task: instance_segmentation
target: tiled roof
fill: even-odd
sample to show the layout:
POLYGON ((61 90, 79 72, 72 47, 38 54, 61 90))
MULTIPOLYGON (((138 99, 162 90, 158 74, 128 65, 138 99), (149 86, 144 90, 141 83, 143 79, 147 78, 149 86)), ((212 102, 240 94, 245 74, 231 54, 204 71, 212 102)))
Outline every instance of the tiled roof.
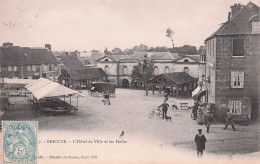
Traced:
POLYGON ((150 58, 153 60, 173 60, 174 59, 170 52, 153 52, 152 54, 151 52, 150 58))
POLYGON ((149 57, 148 53, 146 52, 139 52, 132 54, 127 57, 121 60, 142 60, 150 58, 149 57))
POLYGON ((103 56, 97 59, 96 61, 99 61, 104 58, 107 57, 113 60, 114 61, 118 61, 122 59, 124 59, 130 55, 106 55, 104 56, 103 56))
POLYGON ((61 62, 65 65, 63 66, 67 69, 71 69, 84 68, 84 66, 76 56, 72 55, 67 55, 65 56, 61 56, 61 62))
POLYGON ((53 54, 52 52, 44 48, 31 48, 25 47, 13 46, 11 47, 0 47, 0 65, 28 65, 47 64, 55 64, 59 63, 59 62, 53 54))
POLYGON ((240 10, 235 16, 225 23, 214 33, 209 37, 206 40, 218 35, 224 35, 241 34, 251 34, 251 24, 250 20, 252 17, 253 16, 259 14, 260 9, 259 8, 258 6, 251 2, 250 2, 240 10))
POLYGON ((90 63, 92 64, 96 62, 96 60, 97 60, 105 56, 105 54, 104 53, 96 52, 92 52, 90 56, 90 63))
POLYGON ((173 60, 174 58, 171 54, 170 52, 139 52, 132 54, 122 60, 143 60, 147 59, 156 60, 173 60))
POLYGON ((170 81, 174 83, 179 85, 180 84, 184 84, 192 82, 196 82, 199 81, 195 78, 194 78, 188 74, 184 72, 174 72, 172 73, 164 73, 157 76, 147 82, 147 83, 151 83, 159 78, 164 77, 168 79, 170 81))
POLYGON ((130 55, 106 55, 117 61, 120 61, 118 60, 123 59, 129 56, 130 55))
POLYGON ((105 72, 100 68, 84 68, 80 69, 75 69, 67 70, 68 73, 72 79, 77 80, 86 79, 90 79, 101 78, 107 76, 105 72))

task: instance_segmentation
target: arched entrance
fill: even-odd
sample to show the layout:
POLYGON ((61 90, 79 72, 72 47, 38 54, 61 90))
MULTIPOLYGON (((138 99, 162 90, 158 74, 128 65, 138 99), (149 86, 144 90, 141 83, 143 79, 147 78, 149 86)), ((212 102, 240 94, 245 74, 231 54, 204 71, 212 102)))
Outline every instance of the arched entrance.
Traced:
POLYGON ((129 81, 127 79, 123 79, 122 82, 122 87, 125 88, 129 88, 129 81))

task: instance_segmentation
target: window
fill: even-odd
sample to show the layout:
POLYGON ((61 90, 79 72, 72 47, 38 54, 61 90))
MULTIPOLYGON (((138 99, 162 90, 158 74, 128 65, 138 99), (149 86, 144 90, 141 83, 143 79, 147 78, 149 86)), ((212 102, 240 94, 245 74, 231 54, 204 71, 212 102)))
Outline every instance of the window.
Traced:
POLYGON ((188 74, 189 73, 189 69, 190 68, 186 67, 184 68, 184 72, 188 74))
POLYGON ((187 59, 185 59, 184 62, 189 62, 189 60, 187 59))
POLYGON ((244 39, 233 39, 233 56, 244 56, 244 39))
POLYGON ((12 66, 8 66, 8 71, 12 71, 12 66))
POLYGON ((254 33, 260 33, 260 21, 253 21, 252 24, 252 33, 256 34, 254 33))
POLYGON ((159 70, 157 66, 155 66, 154 69, 154 75, 159 75, 159 70))
POLYGON ((110 60, 106 59, 105 59, 106 62, 110 60))
POLYGON ((32 71, 34 71, 35 73, 36 69, 36 65, 32 65, 32 71))
POLYGON ((13 66, 13 71, 17 71, 17 66, 13 66))
POLYGON ((237 71, 231 71, 231 88, 244 88, 244 71, 238 70, 240 71, 235 70, 237 71))
POLYGON ((109 66, 107 64, 104 68, 104 70, 106 73, 107 75, 109 72, 109 66))
POLYGON ((27 65, 27 71, 31 71, 31 65, 27 65))
POLYGON ((241 114, 241 104, 242 104, 241 100, 237 99, 229 99, 228 102, 228 108, 230 111, 230 113, 235 114, 239 114, 237 115, 241 114))
POLYGON ((128 74, 128 70, 127 66, 124 66, 123 69, 123 73, 124 75, 128 74))
POLYGON ((169 73, 169 68, 170 67, 166 66, 164 72, 165 73, 169 73))

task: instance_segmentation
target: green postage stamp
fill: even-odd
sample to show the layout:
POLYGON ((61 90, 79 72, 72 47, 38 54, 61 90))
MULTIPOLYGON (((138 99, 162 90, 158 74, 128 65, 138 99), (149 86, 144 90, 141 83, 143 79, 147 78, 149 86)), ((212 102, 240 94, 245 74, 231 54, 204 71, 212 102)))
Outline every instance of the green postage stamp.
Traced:
POLYGON ((37 140, 38 122, 36 121, 2 121, 3 144, 3 156, 2 158, 3 164, 36 164, 37 162, 37 140))

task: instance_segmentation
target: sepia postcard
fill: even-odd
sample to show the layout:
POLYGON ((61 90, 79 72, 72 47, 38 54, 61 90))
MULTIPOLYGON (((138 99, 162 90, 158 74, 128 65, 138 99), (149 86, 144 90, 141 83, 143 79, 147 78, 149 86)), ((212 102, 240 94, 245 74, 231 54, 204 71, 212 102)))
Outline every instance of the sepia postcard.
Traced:
POLYGON ((213 163, 255 164, 260 162, 260 0, 101 0, 0 0, 0 130, 0 158, 2 164, 82 164, 91 163, 104 164, 141 163, 168 164, 213 163))

